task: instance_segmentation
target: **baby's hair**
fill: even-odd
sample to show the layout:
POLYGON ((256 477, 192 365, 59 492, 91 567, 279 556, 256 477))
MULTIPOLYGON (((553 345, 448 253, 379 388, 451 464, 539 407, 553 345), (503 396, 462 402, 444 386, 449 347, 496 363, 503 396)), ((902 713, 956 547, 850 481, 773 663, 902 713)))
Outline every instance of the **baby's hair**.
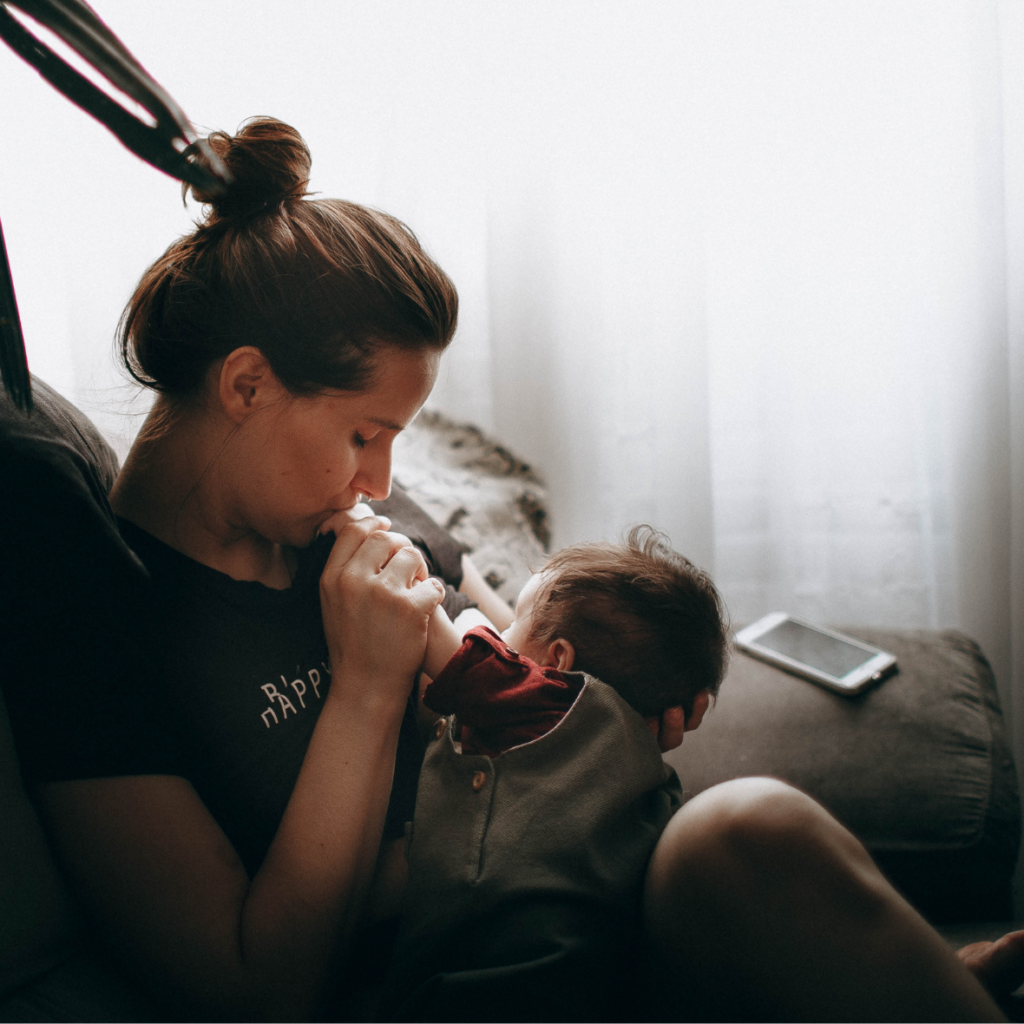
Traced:
POLYGON ((728 663, 728 629, 720 597, 709 575, 671 548, 665 536, 647 525, 633 527, 624 544, 592 543, 570 546, 554 554, 544 567, 529 638, 544 645, 562 637, 575 648, 574 670, 584 671, 613 687, 635 710, 644 715, 659 714, 667 708, 681 705, 689 716, 697 693, 705 689, 715 696, 728 663))

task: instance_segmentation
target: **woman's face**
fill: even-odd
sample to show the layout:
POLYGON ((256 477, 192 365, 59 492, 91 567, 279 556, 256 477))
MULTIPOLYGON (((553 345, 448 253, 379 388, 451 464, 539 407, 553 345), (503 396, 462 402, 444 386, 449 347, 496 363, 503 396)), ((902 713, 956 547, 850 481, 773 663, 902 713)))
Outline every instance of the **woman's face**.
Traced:
POLYGON ((359 393, 332 393, 307 397, 290 396, 282 387, 283 399, 249 418, 240 427, 228 461, 232 496, 227 516, 233 527, 291 547, 303 547, 315 540, 320 526, 335 513, 353 507, 363 495, 372 499, 384 499, 391 490, 391 444, 423 405, 436 379, 440 354, 387 348, 380 353, 376 383, 370 390, 359 393))

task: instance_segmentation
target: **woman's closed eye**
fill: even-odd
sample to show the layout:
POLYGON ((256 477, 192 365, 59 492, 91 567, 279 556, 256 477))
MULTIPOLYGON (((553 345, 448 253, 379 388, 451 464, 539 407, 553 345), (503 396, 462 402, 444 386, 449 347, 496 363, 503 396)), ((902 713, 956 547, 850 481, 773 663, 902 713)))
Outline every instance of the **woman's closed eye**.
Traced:
POLYGON ((364 426, 354 430, 353 439, 354 446, 358 448, 364 448, 370 443, 376 439, 381 432, 380 428, 374 427, 367 428, 364 426))

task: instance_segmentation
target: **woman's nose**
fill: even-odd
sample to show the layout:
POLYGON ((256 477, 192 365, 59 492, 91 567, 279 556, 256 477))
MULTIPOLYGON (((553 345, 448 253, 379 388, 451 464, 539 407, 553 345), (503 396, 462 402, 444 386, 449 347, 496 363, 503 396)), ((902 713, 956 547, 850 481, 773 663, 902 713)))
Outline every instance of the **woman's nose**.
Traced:
POLYGON ((385 450, 379 450, 373 453, 365 452, 358 471, 352 485, 368 498, 375 500, 383 500, 389 496, 391 488, 391 451, 390 446, 385 450))

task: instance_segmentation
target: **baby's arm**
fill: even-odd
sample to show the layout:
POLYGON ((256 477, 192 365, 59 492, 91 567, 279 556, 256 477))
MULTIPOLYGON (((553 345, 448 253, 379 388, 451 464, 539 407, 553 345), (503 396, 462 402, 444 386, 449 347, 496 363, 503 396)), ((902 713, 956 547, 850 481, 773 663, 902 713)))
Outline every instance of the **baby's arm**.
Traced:
POLYGON ((500 632, 496 624, 478 607, 465 608, 452 623, 460 636, 464 637, 469 630, 477 626, 485 626, 500 632))
POLYGON ((509 628, 515 616, 507 603, 490 587, 468 555, 462 555, 463 580, 458 589, 477 603, 481 617, 485 621, 470 623, 467 627, 478 624, 491 625, 499 632, 509 628))
POLYGON ((463 640, 462 631, 456 628, 439 604, 432 613, 429 623, 426 651, 422 667, 423 672, 432 679, 437 677, 446 664, 462 645, 463 640))
POLYGON ((422 699, 425 689, 440 672, 461 646, 464 634, 471 628, 482 625, 494 628, 489 619, 478 609, 472 608, 464 610, 453 624, 442 606, 438 605, 429 621, 427 645, 418 684, 418 716, 422 730, 431 729, 439 716, 424 705, 422 699))

